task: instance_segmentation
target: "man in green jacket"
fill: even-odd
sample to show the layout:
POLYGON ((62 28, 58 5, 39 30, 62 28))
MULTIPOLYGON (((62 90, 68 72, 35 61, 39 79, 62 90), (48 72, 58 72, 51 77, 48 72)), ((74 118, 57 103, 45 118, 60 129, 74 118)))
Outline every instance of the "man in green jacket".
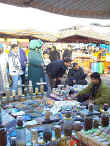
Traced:
POLYGON ((102 104, 106 103, 110 105, 110 87, 108 86, 101 80, 100 75, 99 73, 95 72, 93 73, 92 73, 90 77, 91 77, 91 82, 85 89, 80 92, 79 93, 77 97, 78 101, 81 102, 87 101, 90 100, 95 104, 97 104, 104 105, 102 104))

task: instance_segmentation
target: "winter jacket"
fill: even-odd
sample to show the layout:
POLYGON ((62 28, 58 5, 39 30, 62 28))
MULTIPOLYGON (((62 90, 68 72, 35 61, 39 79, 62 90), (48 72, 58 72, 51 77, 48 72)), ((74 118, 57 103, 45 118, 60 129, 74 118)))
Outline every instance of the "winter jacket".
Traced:
POLYGON ((36 84, 38 81, 39 83, 41 78, 42 78, 44 82, 44 73, 42 65, 44 63, 43 60, 41 53, 41 48, 42 44, 40 40, 31 40, 30 45, 30 50, 28 58, 29 60, 28 74, 29 80, 32 80, 32 82, 34 90, 35 90, 36 84), (38 48, 38 51, 34 50, 37 48, 38 48))
POLYGON ((68 77, 67 81, 68 85, 73 86, 73 80, 77 81, 75 83, 75 84, 86 85, 87 85, 87 81, 85 79, 86 75, 81 67, 77 70, 76 70, 73 68, 69 70, 68 77))
POLYGON ((62 77, 64 74, 67 68, 64 64, 64 61, 62 60, 58 60, 53 62, 52 62, 48 65, 46 70, 48 75, 53 79, 55 78, 62 77))
POLYGON ((21 64, 20 52, 17 54, 16 54, 12 51, 11 51, 8 57, 8 61, 9 71, 10 75, 23 75, 24 72, 23 72, 21 64))
POLYGON ((20 59, 22 70, 25 72, 27 62, 27 58, 25 53, 20 47, 19 51, 20 55, 20 59))
MULTIPOLYGON (((103 105, 105 103, 109 104, 110 107, 110 87, 107 85, 102 81, 98 90, 95 97, 94 96, 94 100, 95 104, 99 104, 103 105)), ((79 96, 85 95, 84 96, 88 94, 92 94, 90 93, 91 91, 91 89, 93 85, 92 83, 90 84, 83 90, 79 92, 79 96)))

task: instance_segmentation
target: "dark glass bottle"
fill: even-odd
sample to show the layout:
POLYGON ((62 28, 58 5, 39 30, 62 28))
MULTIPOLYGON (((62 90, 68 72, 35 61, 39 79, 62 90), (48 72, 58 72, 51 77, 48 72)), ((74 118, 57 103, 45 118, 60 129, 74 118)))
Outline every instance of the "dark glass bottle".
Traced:
POLYGON ((102 127, 106 127, 109 126, 109 117, 108 112, 105 111, 105 113, 104 111, 101 117, 101 123, 102 127))
POLYGON ((85 130, 89 130, 92 129, 93 125, 93 121, 92 117, 88 116, 86 116, 84 122, 84 128, 85 130))
POLYGON ((7 144, 7 133, 5 128, 3 127, 5 126, 0 125, 0 146, 6 146, 7 144))
POLYGON ((96 128, 96 130, 99 126, 99 118, 97 117, 96 116, 93 120, 93 128, 96 128))

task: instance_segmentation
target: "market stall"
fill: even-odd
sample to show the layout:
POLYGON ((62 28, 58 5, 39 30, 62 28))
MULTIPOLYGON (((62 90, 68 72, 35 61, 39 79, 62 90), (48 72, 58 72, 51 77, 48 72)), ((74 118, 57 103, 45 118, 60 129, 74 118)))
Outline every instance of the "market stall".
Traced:
POLYGON ((38 145, 51 146, 72 146, 77 145, 86 146, 91 145, 89 146, 94 146, 94 144, 98 144, 101 146, 108 146, 110 143, 110 138, 108 134, 110 130, 109 129, 109 120, 110 110, 108 105, 104 105, 104 108, 100 110, 98 107, 90 103, 87 110, 83 104, 81 104, 75 100, 72 100, 72 94, 70 94, 70 89, 76 93, 80 91, 86 87, 81 85, 76 85, 71 88, 68 86, 64 87, 63 85, 59 85, 58 88, 52 90, 52 92, 49 96, 45 91, 44 93, 44 86, 43 88, 44 83, 39 83, 40 87, 40 92, 37 87, 35 93, 32 92, 32 85, 31 83, 25 86, 25 95, 22 95, 21 86, 18 86, 18 95, 15 95, 15 91, 11 93, 9 89, 7 89, 6 97, 2 97, 0 103, 1 101, 0 108, 0 123, 3 127, 0 127, 0 145, 5 146, 15 146, 16 144, 24 146, 38 145), (94 135, 93 139, 90 137, 94 135))

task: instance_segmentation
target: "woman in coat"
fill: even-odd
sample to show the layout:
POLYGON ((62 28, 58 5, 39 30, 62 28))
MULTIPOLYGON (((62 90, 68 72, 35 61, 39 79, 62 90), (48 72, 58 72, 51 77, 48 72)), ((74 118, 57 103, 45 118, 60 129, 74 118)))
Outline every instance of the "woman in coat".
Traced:
MULTIPOLYGON (((33 81, 32 82, 33 88, 33 92, 35 92, 36 83, 40 82, 40 78, 41 79, 44 81, 44 76, 43 67, 44 63, 43 60, 42 51, 41 46, 42 48, 43 42, 40 40, 31 40, 30 43, 30 49, 28 58, 29 60, 29 65, 28 72, 29 80, 33 81)), ((38 87, 39 89, 39 86, 38 87)))

